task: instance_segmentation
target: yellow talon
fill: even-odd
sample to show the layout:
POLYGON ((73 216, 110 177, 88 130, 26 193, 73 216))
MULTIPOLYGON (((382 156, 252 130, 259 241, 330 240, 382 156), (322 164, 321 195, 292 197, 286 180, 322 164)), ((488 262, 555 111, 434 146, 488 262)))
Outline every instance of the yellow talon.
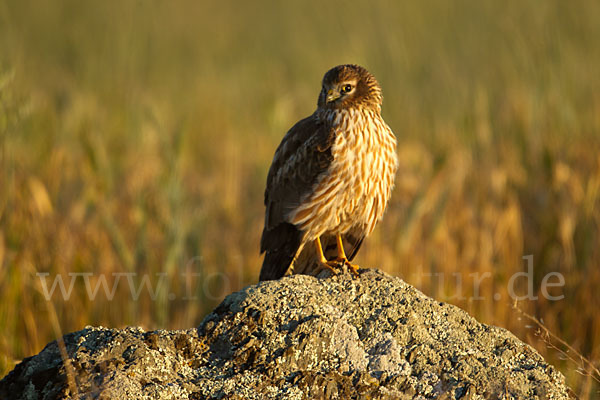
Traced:
POLYGON ((350 263, 351 262, 346 261, 346 264, 348 267, 353 276, 353 277, 358 278, 359 274, 359 270, 360 268, 358 265, 350 263))
POLYGON ((315 239, 315 244, 320 259, 321 269, 328 269, 334 274, 338 274, 341 267, 347 266, 350 272, 353 276, 355 278, 359 276, 359 272, 360 266, 350 263, 345 254, 342 240, 341 235, 337 234, 336 237, 337 244, 338 256, 335 260, 329 261, 325 258, 320 240, 320 238, 315 239))
POLYGON ((339 270, 340 264, 336 261, 329 261, 325 258, 320 240, 320 238, 315 239, 315 244, 319 257, 320 268, 317 271, 317 275, 321 270, 327 269, 331 271, 335 275, 339 274, 339 270))
POLYGON ((338 255, 337 261, 343 265, 347 266, 350 272, 355 278, 359 276, 358 272, 360 267, 357 265, 350 263, 345 254, 343 243, 342 239, 340 234, 336 235, 338 255))

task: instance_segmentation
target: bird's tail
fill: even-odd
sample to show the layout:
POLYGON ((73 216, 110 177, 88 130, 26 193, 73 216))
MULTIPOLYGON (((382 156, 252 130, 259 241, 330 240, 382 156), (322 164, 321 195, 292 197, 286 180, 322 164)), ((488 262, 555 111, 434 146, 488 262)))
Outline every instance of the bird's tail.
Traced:
POLYGON ((293 261, 294 255, 290 255, 281 251, 267 251, 263 263, 259 277, 260 281, 280 279, 283 275, 284 276, 293 261))
POLYGON ((263 235, 261 241, 261 252, 265 252, 265 256, 259 278, 260 281, 278 279, 285 275, 296 255, 300 249, 303 235, 304 234, 293 225, 288 223, 283 223, 272 229, 263 231, 263 235))

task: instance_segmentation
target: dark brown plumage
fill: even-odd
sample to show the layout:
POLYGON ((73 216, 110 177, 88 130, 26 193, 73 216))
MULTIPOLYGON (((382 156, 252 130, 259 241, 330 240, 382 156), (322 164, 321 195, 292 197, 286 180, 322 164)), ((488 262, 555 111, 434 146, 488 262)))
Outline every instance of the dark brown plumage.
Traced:
POLYGON ((397 166, 395 136, 381 117, 382 94, 379 84, 367 70, 357 65, 340 65, 329 70, 324 76, 317 109, 312 115, 296 123, 286 134, 276 151, 268 174, 265 195, 265 224, 261 241, 261 252, 266 252, 259 280, 276 279, 288 273, 315 273, 323 268, 333 269, 346 263, 356 274, 358 268, 348 262, 353 259, 363 240, 373 229, 382 216, 390 196, 397 166))

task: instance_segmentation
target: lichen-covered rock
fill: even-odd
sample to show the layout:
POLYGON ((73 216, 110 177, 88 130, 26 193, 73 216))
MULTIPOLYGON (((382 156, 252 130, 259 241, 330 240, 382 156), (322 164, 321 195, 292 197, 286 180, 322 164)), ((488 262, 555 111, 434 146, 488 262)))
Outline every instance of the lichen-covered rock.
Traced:
POLYGON ((479 323, 459 308, 433 300, 399 279, 375 270, 367 270, 357 280, 348 275, 320 278, 299 275, 254 285, 229 296, 205 319, 197 330, 145 332, 137 327, 120 330, 90 327, 63 337, 70 362, 64 364, 57 342, 50 343, 40 354, 25 360, 0 382, 0 398, 48 399, 63 398, 108 398, 215 399, 313 399, 317 398, 358 399, 568 399, 563 377, 534 350, 503 329, 479 323))

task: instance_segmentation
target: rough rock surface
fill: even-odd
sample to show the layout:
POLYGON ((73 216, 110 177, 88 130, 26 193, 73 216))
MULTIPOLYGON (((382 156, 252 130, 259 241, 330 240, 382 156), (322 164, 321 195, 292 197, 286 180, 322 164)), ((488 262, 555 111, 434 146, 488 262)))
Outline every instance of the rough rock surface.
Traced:
POLYGON ((538 353, 506 330, 479 323, 458 307, 434 301, 401 280, 375 270, 367 270, 356 280, 349 275, 321 278, 294 276, 252 286, 229 296, 204 320, 197 330, 144 332, 141 328, 113 329, 89 327, 65 336, 64 341, 69 360, 65 368, 57 342, 52 342, 39 354, 24 360, 0 382, 0 398, 49 399, 61 398, 262 399, 274 398, 297 399, 335 398, 380 399, 568 399, 563 376, 544 361, 538 353))

